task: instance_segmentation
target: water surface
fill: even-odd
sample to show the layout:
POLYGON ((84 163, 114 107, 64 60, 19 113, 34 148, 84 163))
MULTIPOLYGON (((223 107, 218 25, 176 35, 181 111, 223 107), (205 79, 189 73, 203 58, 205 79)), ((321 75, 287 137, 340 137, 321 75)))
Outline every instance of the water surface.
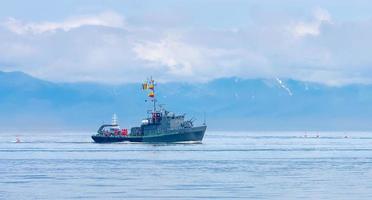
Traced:
POLYGON ((90 133, 17 134, 22 143, 16 143, 16 134, 0 133, 0 199, 143 199, 147 198, 158 199, 372 199, 372 133, 324 132, 311 133, 297 132, 207 132, 203 144, 144 144, 136 143, 96 144, 91 142, 90 133))

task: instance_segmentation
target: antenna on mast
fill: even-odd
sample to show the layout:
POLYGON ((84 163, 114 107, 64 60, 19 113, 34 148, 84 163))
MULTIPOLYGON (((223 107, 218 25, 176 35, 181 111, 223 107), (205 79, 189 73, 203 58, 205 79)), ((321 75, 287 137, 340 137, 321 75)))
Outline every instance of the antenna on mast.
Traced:
POLYGON ((112 125, 117 125, 118 124, 117 121, 117 116, 114 112, 112 119, 112 125))
POLYGON ((204 110, 203 116, 204 114, 203 118, 204 117, 203 125, 206 125, 206 112, 204 110))

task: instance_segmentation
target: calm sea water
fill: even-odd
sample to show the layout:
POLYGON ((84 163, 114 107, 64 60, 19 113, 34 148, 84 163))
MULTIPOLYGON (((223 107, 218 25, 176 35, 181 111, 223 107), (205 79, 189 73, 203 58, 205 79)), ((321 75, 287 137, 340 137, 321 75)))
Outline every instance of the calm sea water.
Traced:
POLYGON ((307 133, 306 139, 303 132, 207 132, 204 142, 200 144, 172 144, 164 145, 120 143, 116 144, 96 144, 91 142, 90 133, 19 134, 21 143, 15 143, 16 138, 14 134, 0 133, 0 199, 143 199, 147 198, 156 199, 309 199, 372 199, 372 133, 307 133))

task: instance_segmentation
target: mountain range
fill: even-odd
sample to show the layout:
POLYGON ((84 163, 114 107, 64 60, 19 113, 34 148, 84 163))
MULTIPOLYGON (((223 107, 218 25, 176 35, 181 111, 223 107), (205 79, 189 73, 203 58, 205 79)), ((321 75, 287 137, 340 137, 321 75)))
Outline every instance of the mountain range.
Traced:
MULTIPOLYGON (((205 117, 210 130, 242 130, 261 131, 284 130, 300 130, 309 131, 326 130, 333 131, 348 130, 365 131, 372 130, 372 123, 370 123, 372 116, 372 85, 359 84, 339 86, 330 86, 321 84, 288 79, 244 79, 233 77, 218 79, 204 83, 188 83, 180 82, 158 83, 156 93, 159 103, 169 110, 179 114, 186 113, 186 117, 195 119, 196 124, 203 123, 205 117)), ((146 101, 146 93, 142 91, 140 82, 116 85, 83 82, 79 83, 61 83, 42 80, 21 72, 0 72, 0 131, 94 131, 101 123, 110 121, 113 113, 118 115, 121 126, 129 127, 138 125, 151 107, 150 103, 146 101)))

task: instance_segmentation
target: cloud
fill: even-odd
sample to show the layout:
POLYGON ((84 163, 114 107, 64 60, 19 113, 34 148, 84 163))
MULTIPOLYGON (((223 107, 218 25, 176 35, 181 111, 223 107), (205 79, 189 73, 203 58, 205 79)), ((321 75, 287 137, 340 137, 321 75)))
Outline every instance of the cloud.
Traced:
POLYGON ((193 44, 189 44, 180 38, 167 36, 167 37, 155 42, 151 41, 143 41, 134 45, 133 50, 136 54, 138 59, 146 60, 149 67, 166 66, 166 71, 169 75, 183 79, 188 79, 192 78, 193 80, 206 81, 217 78, 243 75, 247 70, 258 71, 257 69, 253 70, 251 68, 263 67, 267 65, 267 61, 265 58, 243 49, 233 49, 227 50, 223 48, 210 48, 207 46, 193 44))
MULTIPOLYGON (((163 81, 207 81, 219 78, 235 76, 241 78, 271 78, 281 80, 287 78, 335 85, 357 83, 372 83, 372 59, 369 53, 372 42, 372 21, 368 20, 341 21, 331 17, 331 13, 324 9, 308 10, 311 18, 302 13, 297 15, 287 13, 254 15, 250 19, 251 23, 239 27, 217 28, 202 26, 193 27, 173 26, 173 23, 147 26, 142 19, 141 25, 136 24, 136 20, 115 12, 106 12, 88 15, 72 16, 60 21, 28 22, 17 19, 4 19, 0 26, 0 63, 9 63, 9 66, 1 65, 0 70, 20 70, 38 77, 54 81, 90 81, 112 83, 138 82, 147 76, 152 75, 163 81)), ((225 23, 230 21, 227 16, 225 23)))
POLYGON ((61 22, 35 22, 37 23, 32 22, 28 23, 12 18, 9 18, 2 24, 7 28, 13 32, 19 34, 26 34, 30 33, 35 34, 39 34, 47 32, 53 32, 59 30, 68 31, 84 26, 99 26, 117 28, 125 28, 125 21, 123 17, 113 12, 105 12, 97 15, 85 16, 78 16, 72 17, 61 22))
POLYGON ((307 22, 299 22, 295 24, 295 26, 291 29, 293 29, 293 33, 296 37, 313 36, 318 36, 320 33, 320 28, 322 24, 331 22, 331 17, 327 10, 318 8, 314 11, 313 15, 314 19, 311 20, 313 21, 307 22))
POLYGON ((137 54, 137 58, 156 63, 160 65, 166 66, 171 74, 178 75, 193 75, 193 70, 192 68, 196 65, 200 65, 203 61, 203 50, 199 48, 194 47, 170 38, 166 38, 156 42, 148 41, 140 43, 134 44, 133 51, 137 54))

